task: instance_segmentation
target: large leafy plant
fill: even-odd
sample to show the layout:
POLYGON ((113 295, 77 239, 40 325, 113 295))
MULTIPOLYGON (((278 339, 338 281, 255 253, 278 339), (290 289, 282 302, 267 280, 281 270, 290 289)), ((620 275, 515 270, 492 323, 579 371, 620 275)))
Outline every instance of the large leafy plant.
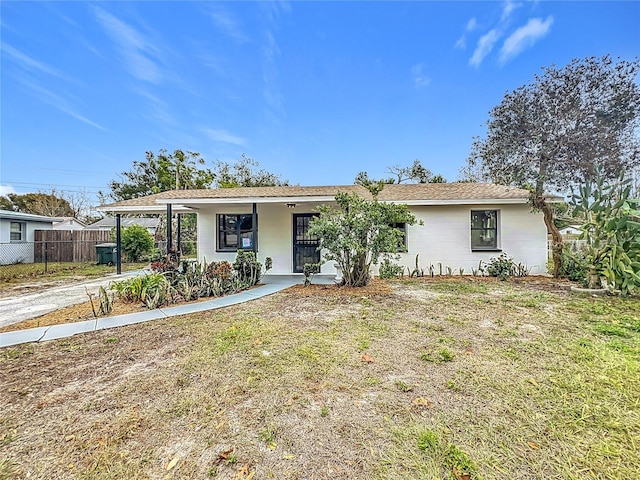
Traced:
POLYGON ((356 194, 338 193, 335 197, 337 206, 324 205, 319 207, 320 216, 312 220, 309 234, 319 236, 320 246, 324 251, 324 261, 336 261, 342 272, 342 283, 347 286, 366 286, 371 278, 370 271, 372 264, 377 264, 384 254, 396 254, 403 246, 403 233, 392 225, 399 223, 415 224, 416 220, 406 205, 383 202, 378 202, 376 198, 371 201, 362 198, 356 194))
POLYGON ((580 187, 577 193, 573 191, 570 202, 573 216, 583 220, 581 238, 587 240, 587 279, 589 288, 598 288, 602 286, 601 279, 605 278, 609 289, 618 290, 624 295, 632 294, 640 288, 640 219, 639 200, 631 198, 631 180, 621 175, 617 181, 611 182, 607 181, 598 169, 593 180, 587 180, 580 187))

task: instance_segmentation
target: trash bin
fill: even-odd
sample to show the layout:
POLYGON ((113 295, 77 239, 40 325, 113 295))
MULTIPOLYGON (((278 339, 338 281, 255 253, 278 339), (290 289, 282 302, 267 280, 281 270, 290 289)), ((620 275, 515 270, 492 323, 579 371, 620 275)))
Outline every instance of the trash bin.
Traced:
POLYGON ((96 245, 97 263, 98 265, 105 264, 110 266, 114 265, 116 261, 117 247, 117 243, 103 243, 96 245))

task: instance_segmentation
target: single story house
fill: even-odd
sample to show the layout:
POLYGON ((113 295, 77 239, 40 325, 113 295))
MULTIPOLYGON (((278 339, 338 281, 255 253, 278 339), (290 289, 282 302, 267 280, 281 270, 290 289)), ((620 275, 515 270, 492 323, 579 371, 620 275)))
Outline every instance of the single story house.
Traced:
POLYGON ((73 230, 81 230, 85 229, 87 225, 79 220, 73 217, 62 217, 61 219, 53 224, 53 230, 66 230, 64 231, 73 230))
MULTIPOLYGON (((477 267, 480 260, 487 261, 505 251, 515 262, 525 264, 534 274, 547 273, 547 234, 542 214, 533 212, 528 202, 529 191, 517 188, 492 184, 450 183, 446 184, 387 184, 379 195, 377 200, 406 204, 422 225, 398 225, 405 232, 406 252, 401 254, 400 263, 412 269, 418 254, 421 267, 427 269, 430 263, 457 270, 462 267, 467 274, 477 267)), ((159 213, 165 210, 169 216, 176 213, 195 212, 197 216, 198 259, 207 261, 234 260, 238 248, 255 250, 261 262, 267 257, 273 258, 273 269, 269 274, 284 274, 301 273, 305 263, 313 263, 319 260, 318 239, 308 234, 309 223, 319 205, 334 203, 337 192, 353 192, 365 198, 371 198, 371 194, 360 185, 334 186, 246 187, 222 189, 174 190, 102 206, 100 210, 121 214, 159 213)), ((333 261, 322 264, 321 273, 336 273, 333 261)))
POLYGON ((34 259, 34 230, 49 230, 53 228, 53 223, 61 220, 58 218, 50 217, 5 210, 0 210, 0 264, 5 265, 19 263, 33 263, 34 259))
MULTIPOLYGON (((122 218, 121 223, 122 228, 128 227, 134 225, 138 225, 145 228, 153 237, 160 223, 160 217, 131 217, 129 218, 122 218)), ((86 230, 98 230, 109 231, 116 227, 116 220, 112 217, 105 217, 83 228, 86 230)))

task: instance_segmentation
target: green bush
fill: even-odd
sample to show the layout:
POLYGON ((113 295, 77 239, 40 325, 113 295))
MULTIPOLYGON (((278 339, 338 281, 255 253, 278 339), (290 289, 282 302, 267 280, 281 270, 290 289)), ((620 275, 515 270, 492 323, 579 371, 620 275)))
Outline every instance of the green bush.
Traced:
POLYGON ((562 252, 561 261, 559 272, 560 277, 568 278, 569 280, 585 284, 588 267, 587 260, 583 251, 582 250, 570 251, 565 247, 562 252))
POLYGON ((490 276, 497 277, 504 281, 509 277, 515 275, 516 269, 516 265, 511 257, 508 257, 506 253, 502 253, 497 257, 492 257, 483 267, 484 271, 490 276))
POLYGON ((241 281, 247 284, 247 286, 252 286, 258 283, 259 280, 262 275, 262 264, 257 261, 255 252, 251 251, 238 250, 235 262, 234 262, 233 267, 241 281))
POLYGON ((385 258, 381 263, 379 270, 379 277, 382 279, 397 278, 403 275, 404 267, 401 265, 393 263, 389 258, 385 258))
POLYGON ((142 302, 150 309, 157 308, 167 303, 173 303, 174 290, 167 278, 161 273, 150 273, 152 274, 138 276, 125 280, 114 282, 111 287, 116 293, 120 299, 126 302, 142 302))
POLYGON ((154 240, 152 236, 145 227, 138 225, 132 225, 123 229, 121 235, 121 250, 127 260, 131 262, 139 262, 145 257, 150 256, 154 250, 154 240))
POLYGON ((587 284, 589 288, 602 288, 602 277, 606 278, 608 289, 620 291, 624 295, 633 294, 640 290, 640 200, 632 198, 632 181, 624 178, 624 171, 616 181, 607 180, 599 168, 594 179, 586 180, 571 197, 572 215, 583 221, 579 238, 586 240, 587 284))

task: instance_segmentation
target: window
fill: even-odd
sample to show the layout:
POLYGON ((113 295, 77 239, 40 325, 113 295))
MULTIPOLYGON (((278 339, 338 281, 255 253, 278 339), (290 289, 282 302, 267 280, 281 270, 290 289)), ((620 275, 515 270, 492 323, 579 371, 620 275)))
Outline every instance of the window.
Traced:
POLYGON ((21 222, 10 222, 10 242, 18 242, 25 241, 26 224, 21 222))
POLYGON ((395 228, 401 231, 402 235, 402 239, 401 243, 398 247, 397 251, 400 252, 407 252, 408 250, 407 235, 407 228, 406 223, 392 223, 391 222, 390 227, 395 228))
POLYGON ((471 211, 471 250, 498 250, 498 210, 482 210, 480 211, 471 211))
POLYGON ((235 251, 239 249, 245 249, 250 250, 254 249, 253 228, 253 218, 252 214, 220 214, 217 216, 218 222, 218 251, 235 251))

